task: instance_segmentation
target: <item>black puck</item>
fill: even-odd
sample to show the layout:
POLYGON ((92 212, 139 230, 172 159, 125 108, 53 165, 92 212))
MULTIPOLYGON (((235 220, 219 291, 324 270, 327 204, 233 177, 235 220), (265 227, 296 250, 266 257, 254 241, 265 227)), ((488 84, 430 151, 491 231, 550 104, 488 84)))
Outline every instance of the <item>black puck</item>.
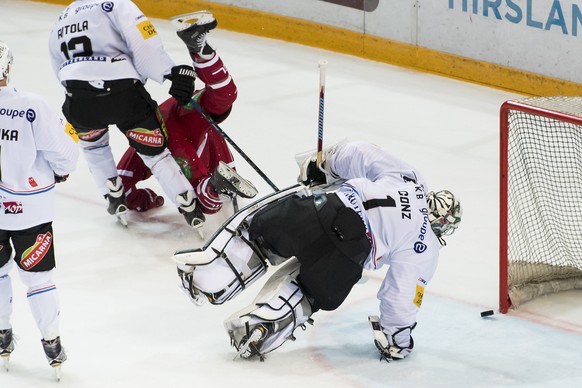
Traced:
POLYGON ((485 317, 490 316, 494 314, 494 311, 492 310, 485 310, 487 311, 483 311, 479 314, 481 314, 481 317, 485 317))

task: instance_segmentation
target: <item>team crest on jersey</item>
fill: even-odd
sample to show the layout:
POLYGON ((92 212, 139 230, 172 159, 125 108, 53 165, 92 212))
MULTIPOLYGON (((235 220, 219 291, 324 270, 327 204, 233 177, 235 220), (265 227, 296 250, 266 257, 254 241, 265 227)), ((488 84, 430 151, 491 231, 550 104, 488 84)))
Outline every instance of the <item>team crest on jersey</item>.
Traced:
POLYGON ((131 139, 141 144, 149 146, 161 146, 164 142, 164 138, 159 128, 152 131, 142 128, 126 131, 126 136, 131 139))
POLYGON ((36 240, 33 246, 29 248, 24 251, 21 257, 20 263, 23 269, 28 270, 35 266, 45 257, 51 246, 53 238, 51 233, 47 232, 46 234, 38 234, 36 240))
POLYGON ((19 214, 23 213, 23 206, 21 202, 17 201, 6 201, 1 203, 4 208, 4 214, 19 214))
POLYGON ((111 12, 113 10, 114 4, 115 3, 109 2, 105 2, 101 4, 103 11, 107 12, 111 12))
POLYGON ((136 26, 142 35, 145 41, 146 40, 157 35, 157 32, 154 27, 149 20, 146 19, 146 20, 140 23, 136 26))

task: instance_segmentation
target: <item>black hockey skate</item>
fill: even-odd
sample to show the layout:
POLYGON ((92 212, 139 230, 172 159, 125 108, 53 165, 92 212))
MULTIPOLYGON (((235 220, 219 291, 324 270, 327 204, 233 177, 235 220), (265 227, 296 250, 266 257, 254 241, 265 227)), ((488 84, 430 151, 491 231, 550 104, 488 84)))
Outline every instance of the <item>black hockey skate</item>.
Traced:
POLYGON ((0 330, 0 357, 2 358, 6 371, 10 370, 9 369, 9 358, 11 354, 14 349, 15 343, 12 331, 12 329, 7 329, 3 330, 0 330))
POLYGON ((127 226, 126 214, 128 210, 126 203, 125 195, 123 186, 120 177, 111 177, 106 182, 106 186, 109 190, 109 193, 105 195, 105 197, 109 203, 107 210, 109 214, 116 216, 122 225, 127 226))
POLYGON ((187 46, 191 54, 196 54, 209 55, 213 53, 214 49, 206 43, 206 34, 217 26, 217 22, 213 15, 207 11, 201 11, 193 13, 178 16, 172 19, 179 27, 177 34, 184 42, 187 46))
POLYGON ((61 344, 60 337, 56 337, 55 339, 51 340, 46 340, 42 339, 41 342, 46 356, 50 366, 54 368, 56 375, 57 380, 60 381, 60 370, 61 364, 65 362, 67 358, 65 351, 61 344))
POLYGON ((68 359, 67 358, 66 354, 61 344, 60 337, 56 337, 55 339, 51 340, 41 340, 44 351, 50 366, 55 367, 59 366, 68 359))
POLYGON ((177 201, 180 205, 179 207, 179 211, 184 217, 189 225, 194 228, 200 228, 204 224, 205 220, 205 216, 197 205, 194 197, 192 192, 188 191, 178 195, 177 201))
POLYGON ((217 193, 233 197, 237 195, 244 198, 252 198, 256 196, 258 192, 256 188, 247 180, 241 177, 237 172, 221 161, 217 167, 211 179, 211 183, 217 193))

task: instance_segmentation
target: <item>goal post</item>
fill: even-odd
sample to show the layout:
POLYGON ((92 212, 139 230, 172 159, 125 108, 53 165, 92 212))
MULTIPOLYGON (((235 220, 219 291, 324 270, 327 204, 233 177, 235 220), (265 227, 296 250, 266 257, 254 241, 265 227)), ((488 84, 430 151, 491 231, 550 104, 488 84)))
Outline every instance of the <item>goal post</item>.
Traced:
POLYGON ((511 306, 515 307, 540 295, 582 287, 582 97, 534 97, 504 102, 500 110, 500 177, 499 298, 500 312, 506 313, 511 306))

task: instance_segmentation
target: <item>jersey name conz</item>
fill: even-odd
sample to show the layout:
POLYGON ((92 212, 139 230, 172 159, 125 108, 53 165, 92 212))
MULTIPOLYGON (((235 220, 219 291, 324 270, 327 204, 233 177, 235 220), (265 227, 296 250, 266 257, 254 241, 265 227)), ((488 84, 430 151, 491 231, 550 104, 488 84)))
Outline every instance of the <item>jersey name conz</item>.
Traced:
POLYGON ((409 195, 408 191, 398 191, 399 195, 400 195, 399 199, 401 207, 401 218, 404 219, 411 219, 411 212, 410 201, 408 195, 409 195))

